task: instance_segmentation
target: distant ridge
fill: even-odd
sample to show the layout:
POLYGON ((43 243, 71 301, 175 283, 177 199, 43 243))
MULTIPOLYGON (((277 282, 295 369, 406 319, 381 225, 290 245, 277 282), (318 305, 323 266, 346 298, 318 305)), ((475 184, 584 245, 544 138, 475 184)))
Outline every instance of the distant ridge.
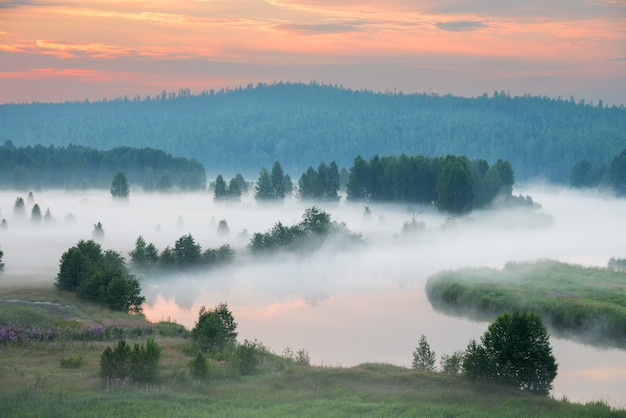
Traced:
POLYGON ((626 147, 626 108, 612 107, 530 95, 512 97, 503 92, 472 98, 432 94, 379 93, 314 83, 304 84, 276 83, 192 94, 187 90, 143 98, 48 104, 41 103, 0 105, 0 144, 10 140, 15 146, 40 145, 66 146, 72 144, 106 150, 121 146, 156 148, 175 155, 200 160, 209 175, 240 172, 248 176, 257 176, 261 167, 270 167, 274 161, 280 161, 286 172, 298 175, 311 166, 334 160, 341 167, 350 167, 357 155, 367 158, 377 155, 421 154, 431 156, 454 154, 496 162, 500 158, 510 160, 519 181, 540 177, 553 182, 567 183, 572 166, 578 160, 586 159, 595 165, 609 164, 612 158, 626 147))

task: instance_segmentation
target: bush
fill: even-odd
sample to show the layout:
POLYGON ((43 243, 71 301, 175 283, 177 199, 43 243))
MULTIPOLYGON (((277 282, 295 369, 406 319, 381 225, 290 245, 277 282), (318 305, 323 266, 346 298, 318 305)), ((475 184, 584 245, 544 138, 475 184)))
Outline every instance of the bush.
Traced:
POLYGON ((441 368, 443 373, 452 375, 457 374, 461 371, 463 361, 465 353, 462 351, 457 351, 450 355, 443 355, 440 362, 441 364, 441 368))
POLYGON ((66 369, 77 369, 81 367, 84 363, 84 358, 79 354, 75 355, 77 356, 66 358, 61 358, 60 361, 60 367, 66 369))
POLYGON ((153 338, 149 338, 145 344, 136 344, 131 348, 124 340, 120 340, 114 350, 109 345, 101 355, 100 364, 100 375, 105 378, 111 379, 113 378, 124 379, 128 377, 137 382, 148 382, 155 381, 158 376, 158 368, 162 349, 156 343, 153 338))
POLYGON ((191 376, 197 379, 202 380, 207 378, 209 370, 207 361, 207 357, 201 352, 198 352, 193 360, 190 361, 188 365, 190 372, 191 376))
POLYGON ((244 343, 238 346, 236 352, 236 358, 239 371, 241 375, 251 375, 256 373, 260 361, 259 356, 259 352, 262 348, 258 343, 245 340, 244 343))

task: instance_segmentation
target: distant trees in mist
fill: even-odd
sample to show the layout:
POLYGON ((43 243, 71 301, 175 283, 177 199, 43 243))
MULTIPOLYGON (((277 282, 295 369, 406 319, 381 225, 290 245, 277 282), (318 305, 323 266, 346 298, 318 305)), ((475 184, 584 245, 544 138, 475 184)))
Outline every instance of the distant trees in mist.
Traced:
POLYGON ((626 148, 612 158, 608 168, 606 164, 596 165, 585 159, 579 160, 574 163, 570 172, 570 186, 577 188, 588 188, 601 186, 611 188, 618 196, 626 196, 626 148))
POLYGON ((345 224, 332 221, 330 215, 317 207, 312 207, 305 210, 300 222, 291 226, 285 226, 279 221, 269 230, 263 233, 259 232, 253 234, 248 247, 253 254, 266 253, 278 251, 289 251, 310 250, 318 248, 328 241, 333 240, 344 243, 357 243, 362 241, 361 236, 350 231, 345 224))
POLYGON ((190 233, 182 236, 174 243, 173 247, 167 246, 161 253, 153 243, 147 243, 141 235, 136 239, 134 248, 130 253, 131 265, 138 270, 149 271, 169 270, 174 268, 179 269, 190 269, 195 268, 210 267, 231 262, 234 257, 234 250, 227 244, 217 248, 209 248, 203 252, 201 247, 190 233))
MULTIPOLYGON (((0 148, 0 186, 24 190, 31 188, 61 188, 72 189, 105 188, 111 185, 111 179, 121 172, 127 179, 127 183, 141 186, 144 190, 166 192, 175 187, 183 191, 206 190, 206 173, 203 165, 194 159, 176 157, 154 148, 134 148, 123 146, 103 151, 88 147, 72 145, 62 146, 44 146, 40 145, 17 147, 10 141, 6 141, 0 148)), ((117 198, 124 191, 122 182, 118 181, 111 189, 117 198)))
POLYGON ((349 200, 396 202, 409 202, 430 205, 434 204, 442 211, 458 214, 469 212, 472 208, 482 208, 492 203, 496 197, 501 197, 505 200, 512 200, 512 190, 515 177, 510 162, 501 160, 491 166, 483 159, 471 161, 465 156, 451 156, 430 158, 423 156, 410 157, 403 154, 399 157, 383 157, 375 156, 368 161, 360 157, 356 158, 350 172, 347 187, 347 196, 349 200))

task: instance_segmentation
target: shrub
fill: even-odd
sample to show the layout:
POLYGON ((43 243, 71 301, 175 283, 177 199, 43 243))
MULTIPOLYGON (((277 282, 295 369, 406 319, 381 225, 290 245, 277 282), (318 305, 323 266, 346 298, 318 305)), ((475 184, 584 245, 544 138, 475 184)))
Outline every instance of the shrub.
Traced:
POLYGON ((238 346, 236 352, 236 357, 237 361, 238 369, 241 375, 251 375, 256 373, 260 361, 259 358, 259 348, 260 348, 258 343, 245 340, 244 343, 238 346))
POLYGON ((461 371, 464 355, 464 351, 457 351, 450 355, 443 355, 440 362, 442 371, 443 373, 452 375, 457 374, 461 371))
POLYGON ((77 356, 66 358, 61 358, 60 361, 60 367, 66 369, 77 369, 81 367, 84 363, 84 358, 79 354, 75 355, 77 356))
POLYGON ((202 352, 198 352, 193 360, 190 361, 188 365, 190 372, 191 376, 197 379, 202 380, 208 378, 209 366, 208 368, 207 358, 202 352))
POLYGON ((158 376, 158 368, 162 349, 156 343, 153 338, 149 338, 145 344, 136 344, 131 348, 124 340, 120 340, 114 350, 109 345, 103 352, 100 359, 100 373, 102 377, 110 379, 114 378, 123 379, 130 377, 133 381, 142 382, 150 382, 155 380, 158 376))

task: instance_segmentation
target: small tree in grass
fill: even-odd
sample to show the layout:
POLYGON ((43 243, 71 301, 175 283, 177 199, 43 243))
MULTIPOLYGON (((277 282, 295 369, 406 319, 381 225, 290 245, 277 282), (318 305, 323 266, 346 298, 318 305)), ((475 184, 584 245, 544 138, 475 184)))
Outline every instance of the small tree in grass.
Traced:
POLYGON ((483 378, 514 386, 538 394, 547 395, 552 388, 552 382, 557 374, 557 365, 549 341, 549 335, 539 316, 533 313, 521 313, 517 311, 512 314, 506 313, 498 316, 481 338, 480 344, 473 340, 468 345, 462 367, 464 372, 471 377, 483 378))
POLYGON ((203 305, 199 312, 199 318, 191 332, 194 339, 200 346, 202 350, 215 353, 223 351, 227 344, 236 340, 237 333, 235 332, 237 325, 234 321, 234 318, 226 303, 222 303, 215 308, 207 310, 203 305))
POLYGON ((441 368, 443 373, 452 375, 457 374, 461 371, 464 355, 464 351, 457 351, 450 355, 443 355, 440 360, 441 368))
POLYGON ((413 354, 413 360, 412 367, 415 369, 430 371, 435 371, 435 353, 431 349, 429 345, 425 336, 421 335, 418 345, 416 349, 413 354))
POLYGON ((158 368, 162 349, 156 343, 153 338, 149 338, 145 344, 136 344, 132 347, 123 340, 120 340, 114 350, 109 345, 100 356, 100 375, 104 378, 117 378, 121 379, 130 378, 136 382, 151 382, 156 380, 158 376, 158 368))
POLYGON ((189 362, 189 367, 191 376, 197 379, 202 380, 207 378, 209 370, 207 359, 206 355, 202 352, 198 352, 195 358, 189 362))

